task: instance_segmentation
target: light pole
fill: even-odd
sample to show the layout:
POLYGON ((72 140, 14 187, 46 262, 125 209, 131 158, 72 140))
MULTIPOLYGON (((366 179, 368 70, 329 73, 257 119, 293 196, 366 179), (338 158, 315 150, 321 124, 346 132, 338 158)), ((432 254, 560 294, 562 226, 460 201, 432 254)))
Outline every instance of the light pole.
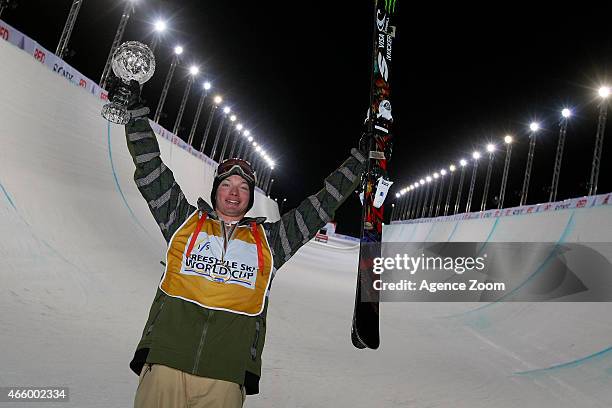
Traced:
POLYGON ((610 89, 605 86, 599 89, 599 95, 602 99, 600 106, 597 131, 592 163, 591 174, 589 184, 589 195, 594 195, 597 193, 598 179, 600 167, 605 127, 606 123, 608 103, 608 98, 610 94, 610 89))
POLYGON ((0 0, 0 16, 1 16, 4 10, 8 8, 13 9, 15 9, 17 6, 17 0, 0 0))
POLYGON ((197 127, 206 96, 208 95, 208 91, 211 89, 211 85, 208 81, 203 84, 203 89, 200 97, 196 111, 195 117, 189 134, 188 141, 189 145, 193 146, 193 141, 197 127))
POLYGON ((407 216, 405 216, 408 205, 412 199, 412 195, 410 193, 410 187, 409 187, 401 189, 400 192, 400 196, 401 196, 399 209, 397 213, 397 218, 398 220, 402 220, 407 216))
POLYGON ((196 76, 198 75, 199 71, 198 67, 192 65, 189 70, 190 75, 188 79, 180 105, 178 114, 174 124, 173 133, 178 136, 178 133, 188 98, 191 87, 194 81, 196 76))
POLYGON ((460 160, 461 171, 458 190, 457 193, 456 201, 455 203, 454 214, 458 213, 461 200, 463 186, 465 173, 465 166, 467 165, 467 161, 463 159, 460 160))
POLYGON ((441 169, 440 172, 440 187, 438 195, 438 199, 437 201, 436 208, 434 216, 437 217, 439 214, 441 207, 444 185, 444 177, 447 173, 445 169, 441 169))
POLYGON ((529 134, 530 141, 527 161, 524 178, 521 196, 519 207, 525 204, 527 200, 531 172, 533 164, 536 139, 537 131, 541 128, 537 122, 530 123, 530 136, 529 134))
POLYGON ((57 56, 61 59, 63 59, 66 52, 71 35, 73 29, 83 0, 74 0, 72 5, 59 41, 55 54, 57 56))
POLYGON ((239 148, 237 153, 237 157, 242 158, 246 157, 243 155, 245 147, 247 144, 253 141, 253 137, 249 135, 251 134, 249 130, 244 130, 242 134, 242 138, 240 142, 239 148))
POLYGON ((157 20, 154 24, 154 36, 152 42, 151 40, 150 48, 154 55, 156 50, 156 49, 159 44, 162 35, 165 30, 166 30, 167 26, 166 22, 162 20, 157 20))
POLYGON ((397 204, 395 214, 395 220, 399 220, 401 217, 403 208, 406 202, 407 197, 405 197, 405 193, 406 193, 405 189, 401 189, 396 195, 397 198, 398 196, 398 200, 396 202, 397 204))
POLYGON ((270 167, 268 163, 268 166, 264 166, 263 170, 261 175, 258 175, 258 186, 263 190, 265 186, 266 182, 266 178, 267 178, 270 171, 270 167))
POLYGON ((126 26, 130 17, 134 10, 134 6, 135 0, 126 0, 121 19, 118 27, 108 56, 103 71, 101 78, 99 83, 100 87, 104 89, 109 76, 111 71, 112 56, 120 45, 126 26))
MULTIPOLYGON (((224 140, 219 159, 219 162, 223 161, 225 157, 225 155, 229 140, 231 136, 231 132, 234 128, 235 127, 231 124, 229 125, 226 131, 224 140)), ((230 120, 232 123, 235 122, 237 118, 236 115, 230 115, 230 120)))
POLYGON ((455 165, 451 164, 449 167, 450 173, 449 187, 448 188, 446 200, 444 210, 444 216, 447 216, 449 208, 453 185, 455 171, 456 169, 455 165))
POLYGON ((224 114, 221 118, 221 120, 217 130, 211 151, 211 153, 209 157, 214 160, 214 158, 222 130, 225 123, 227 117, 231 110, 231 109, 227 106, 223 108, 223 112, 224 114))
MULTIPOLYGON (((271 189, 273 185, 275 179, 271 178, 266 190, 266 194, 269 198, 271 191, 271 189)), ((272 170, 274 169, 273 167, 272 170)))
POLYGON ((568 120, 571 115, 570 109, 566 108, 562 110, 562 118, 560 121, 560 128, 555 161, 553 172, 553 176, 551 186, 551 190, 549 198, 549 202, 553 202, 556 201, 558 186, 560 175, 562 158, 563 154, 564 146, 566 135, 568 120))
POLYGON ((433 175, 433 190, 431 200, 428 211, 428 217, 432 217, 433 213, 434 213, 434 209, 438 187, 438 185, 437 181, 440 176, 436 171, 433 175))
POLYGON ((203 138, 201 143, 200 152, 204 153, 205 148, 208 137, 214 118, 214 114, 218 107, 222 101, 222 97, 218 95, 214 97, 213 101, 206 126, 203 138))
POLYGON ((167 96, 171 81, 175 71, 176 67, 180 60, 180 56, 184 51, 182 46, 176 46, 174 49, 174 56, 172 61, 164 83, 156 111, 154 115, 153 121, 159 124, 159 119, 167 96))
MULTIPOLYGON (((253 140, 251 148, 252 146, 252 148, 250 152, 248 154, 248 159, 246 159, 250 162, 253 162, 253 159, 258 143, 254 141, 253 140)), ((245 155, 247 154, 246 152, 245 155)))
POLYGON ((488 193, 490 185, 492 170, 492 166, 494 159, 495 145, 489 143, 486 147, 488 154, 489 152, 488 159, 489 157, 483 195, 481 206, 481 211, 485 211, 486 209, 488 193))
POLYGON ((230 157, 235 157, 234 154, 236 151, 236 147, 238 146, 238 142, 242 141, 241 134, 242 136, 243 125, 239 123, 239 124, 236 125, 236 128, 237 134, 233 141, 231 150, 229 156, 230 157))
POLYGON ((502 209, 503 207, 506 188, 508 177, 510 161, 512 150, 513 137, 510 135, 506 135, 504 138, 504 142, 506 145, 506 150, 504 167, 501 185, 499 198, 498 209, 502 209))
POLYGON ((420 182, 417 182, 413 184, 413 185, 416 190, 415 200, 413 202, 410 210, 409 219, 415 218, 417 215, 417 208, 420 203, 421 196, 422 194, 422 189, 419 187, 421 186, 420 182))
POLYGON ((428 184, 427 185, 425 189, 425 196, 423 200, 423 205, 422 205, 418 215, 421 218, 425 217, 425 212, 427 208, 427 202, 429 199, 429 186, 431 183, 431 176, 426 176, 425 179, 425 183, 421 184, 422 185, 428 184))
POLYGON ((271 161, 269 164, 269 170, 266 176, 266 178, 262 188, 266 193, 266 195, 269 195, 269 190, 271 182, 271 174, 274 169, 274 162, 271 161))
POLYGON ((473 196, 479 160, 481 156, 480 152, 476 151, 472 153, 473 161, 473 168, 468 195, 465 212, 469 213, 471 209, 471 204, 473 196))

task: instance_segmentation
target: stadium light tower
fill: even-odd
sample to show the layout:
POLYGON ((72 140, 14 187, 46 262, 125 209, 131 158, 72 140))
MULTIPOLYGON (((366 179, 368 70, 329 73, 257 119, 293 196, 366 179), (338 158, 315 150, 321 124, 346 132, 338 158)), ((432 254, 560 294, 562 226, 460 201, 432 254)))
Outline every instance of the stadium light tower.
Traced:
POLYGON ((535 148, 536 138, 537 133, 540 129, 540 125, 536 122, 530 123, 530 136, 529 134, 530 141, 528 155, 524 177, 523 185, 522 189, 520 202, 519 205, 521 206, 525 204, 527 200, 530 178, 533 164, 535 148))
POLYGON ((125 4, 121 18, 112 44, 107 58, 99 84, 101 88, 105 88, 108 77, 111 73, 111 69, 112 57, 115 52, 119 46, 122 40, 126 26, 132 13, 134 12, 134 8, 135 0, 125 0, 125 4))
MULTIPOLYGON (((55 55, 62 59, 63 59, 67 51, 68 44, 83 0, 74 0, 72 5, 63 30, 56 50, 55 55)), ((5 7, 0 0, 0 8, 2 9, 5 7)))
POLYGON ((403 214, 405 210, 406 206, 408 202, 408 196, 409 198, 408 189, 404 188, 399 191, 400 196, 399 205, 396 214, 396 220, 404 219, 403 218, 403 214))
MULTIPOLYGON (((274 180, 275 179, 271 178, 266 189, 266 194, 269 198, 270 197, 271 191, 272 185, 273 187, 274 180)), ((274 170, 274 167, 272 167, 272 170, 274 170)))
POLYGON ((213 98, 213 102, 211 105, 211 109, 209 115, 208 120, 203 138, 201 143, 200 152, 204 153, 205 148, 208 137, 214 118, 214 114, 223 100, 221 96, 218 95, 213 98))
POLYGON ((506 145, 505 161, 504 166, 502 179, 501 183, 499 201, 498 205, 498 209, 502 209, 503 207, 504 200, 509 170, 510 160, 512 151, 513 137, 510 135, 506 135, 504 138, 504 142, 506 145))
POLYGON ((240 142, 236 157, 243 158, 243 155, 245 147, 247 143, 248 142, 252 142, 253 139, 251 135, 249 130, 244 130, 242 133, 242 138, 240 142))
POLYGON ((458 189, 456 199, 454 211, 454 215, 458 213, 461 200, 463 186, 465 175, 465 168, 467 164, 467 162, 464 158, 459 161, 461 167, 461 171, 458 189))
POLYGON ((412 208, 415 201, 417 192, 414 184, 413 184, 408 187, 407 195, 408 194, 409 195, 408 200, 405 207, 403 212, 402 219, 409 219, 411 215, 410 211, 411 211, 412 208))
POLYGON ((558 141, 556 155, 553 172, 553 176, 551 185, 551 189, 549 198, 549 202, 556 201, 558 186, 560 175, 562 158, 563 154, 564 146, 566 135, 568 120, 571 116, 571 110, 565 107, 562 111, 562 117, 559 123, 560 124, 560 128, 558 141))
POLYGON ((590 180, 589 183, 589 195, 595 195, 597 192, 599 171, 600 169, 601 157, 603 145, 604 134, 607 116, 608 102, 610 94, 610 87, 604 86, 599 89, 599 95, 601 98, 598 121, 595 145, 593 156, 590 180))
POLYGON ((162 111, 168 92, 176 67, 179 63, 180 57, 184 50, 182 46, 179 45, 174 48, 174 55, 168 72, 163 86, 158 104, 154 116, 153 121, 159 124, 159 121, 162 111))
POLYGON ((221 120, 217 130, 211 151, 211 153, 209 157, 214 160, 214 156, 215 156, 219 140, 220 140, 220 136, 226 120, 231 111, 231 107, 226 106, 222 109, 224 114, 221 118, 221 120))
POLYGON ((440 175, 440 185, 436 207, 435 213, 434 215, 436 218, 439 214, 441 207, 443 192, 445 182, 445 178, 444 177, 447 173, 446 169, 441 169, 439 173, 440 175))
POLYGON ((434 171, 432 183, 433 185, 433 191, 428 211, 428 217, 432 217, 434 213, 434 208, 436 200, 437 193, 438 187, 438 180, 440 176, 439 173, 435 172, 434 171))
POLYGON ((428 203, 431 183, 433 179, 432 178, 432 177, 428 175, 425 179, 426 183, 426 187, 425 196, 421 213, 420 217, 423 218, 427 215, 428 203))
POLYGON ((420 179, 418 183, 421 191, 417 205, 415 214, 415 218, 419 218, 423 208, 422 203, 425 193, 424 184, 425 186, 425 179, 420 179))
POLYGON ((262 190, 266 191, 267 193, 270 181, 271 174, 274 169, 275 164, 274 161, 270 160, 268 162, 268 172, 262 184, 262 190))
POLYGON ((402 218, 403 219, 409 219, 411 214, 411 210, 416 197, 416 189, 412 183, 411 185, 409 185, 407 189, 409 196, 408 202, 407 202, 403 211, 402 218))
POLYGON ((238 143, 242 141, 244 139, 239 137, 238 136, 242 135, 243 125, 239 123, 236 126, 237 135, 234 139, 231 150, 229 154, 229 157, 235 157, 234 154, 238 145, 238 143))
POLYGON ((160 42, 164 32, 165 32, 167 28, 167 24, 164 20, 158 19, 153 23, 154 31, 153 38, 151 42, 150 47, 151 51, 155 54, 156 49, 160 42))
POLYGON ((422 190, 420 182, 415 182, 413 185, 416 191, 415 199, 412 206, 410 211, 409 218, 410 219, 416 218, 417 216, 418 207, 419 207, 422 196, 422 190))
POLYGON ((225 159, 225 155, 229 140, 231 137, 231 132, 234 128, 233 124, 237 119, 236 115, 232 115, 229 117, 231 122, 229 126, 228 126, 224 137, 224 141, 222 147, 219 159, 219 163, 225 159))
POLYGON ((176 119, 174 124, 173 133, 178 136, 178 133, 184 112, 187 102, 190 90, 193 83, 195 79, 199 72, 199 68, 196 66, 191 66, 189 69, 189 76, 184 92, 176 119))
POLYGON ((481 156, 480 152, 476 151, 472 153, 473 163, 473 168, 468 195, 465 212, 469 213, 471 209, 471 204, 473 196, 479 160, 481 156))
POLYGON ((194 120, 189 134, 188 141, 189 145, 193 146, 194 138, 196 130, 198 125, 205 99, 208 94, 208 92, 211 88, 210 82, 204 82, 202 85, 202 92, 198 103, 194 120))
POLYGON ((447 193, 445 205, 444 210, 444 214, 442 215, 446 216, 448 213, 452 191, 454 178, 456 167, 453 163, 449 167, 450 174, 449 185, 447 193))
POLYGON ((486 147, 488 154, 489 152, 488 159, 489 157, 483 195, 481 206, 481 211, 485 211, 487 202, 488 193, 490 185, 492 170, 492 166, 494 159, 494 154, 496 149, 495 145, 490 143, 486 147))

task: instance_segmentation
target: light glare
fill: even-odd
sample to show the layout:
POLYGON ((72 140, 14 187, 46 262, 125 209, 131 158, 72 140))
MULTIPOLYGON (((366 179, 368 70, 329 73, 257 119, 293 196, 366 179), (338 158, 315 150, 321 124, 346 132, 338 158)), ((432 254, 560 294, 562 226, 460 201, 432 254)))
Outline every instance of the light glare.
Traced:
POLYGON ((157 20, 154 24, 155 31, 160 32, 160 33, 166 30, 167 26, 165 22, 161 20, 157 20))

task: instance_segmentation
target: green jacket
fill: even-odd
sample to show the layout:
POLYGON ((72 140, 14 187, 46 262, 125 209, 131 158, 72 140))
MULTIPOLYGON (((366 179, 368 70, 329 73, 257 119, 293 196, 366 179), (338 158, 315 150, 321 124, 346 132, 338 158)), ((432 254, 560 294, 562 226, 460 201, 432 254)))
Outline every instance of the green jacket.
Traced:
MULTIPOLYGON (((207 309, 181 299, 168 296, 158 288, 154 299, 140 340, 130 366, 136 374, 140 373, 145 362, 163 364, 195 375, 229 381, 244 385, 247 394, 259 393, 259 380, 261 373, 261 356, 265 341, 268 298, 263 312, 257 316, 248 316, 222 311, 207 309)), ((303 245, 315 236, 318 230, 332 219, 335 211, 356 188, 367 163, 363 153, 353 148, 350 157, 335 171, 325 179, 324 188, 307 198, 296 208, 286 213, 276 222, 265 222, 265 218, 256 218, 257 222, 263 224, 273 255, 275 272, 303 245)), ((147 107, 131 111, 133 119, 125 126, 128 149, 136 166, 134 178, 165 238, 168 243, 176 230, 196 208, 187 202, 170 169, 162 162, 156 137, 149 124, 147 107)), ((204 200, 198 199, 198 208, 208 213, 210 218, 219 219, 213 210, 204 200)), ((242 219, 241 223, 253 219, 242 219)))

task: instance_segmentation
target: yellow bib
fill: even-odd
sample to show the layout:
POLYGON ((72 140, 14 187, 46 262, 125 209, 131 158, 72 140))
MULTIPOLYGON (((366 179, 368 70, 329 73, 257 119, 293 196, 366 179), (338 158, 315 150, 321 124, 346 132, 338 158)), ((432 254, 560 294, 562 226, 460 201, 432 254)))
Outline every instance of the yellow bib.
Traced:
POLYGON ((206 218, 201 220, 197 210, 182 224, 171 238, 166 257, 166 268, 159 286, 162 291, 171 296, 195 303, 203 307, 252 316, 260 314, 263 310, 272 274, 273 259, 263 226, 255 224, 236 226, 233 236, 225 245, 222 221, 206 218), (201 230, 194 238, 198 223, 201 230), (191 243, 192 248, 187 258, 187 253, 191 243))

